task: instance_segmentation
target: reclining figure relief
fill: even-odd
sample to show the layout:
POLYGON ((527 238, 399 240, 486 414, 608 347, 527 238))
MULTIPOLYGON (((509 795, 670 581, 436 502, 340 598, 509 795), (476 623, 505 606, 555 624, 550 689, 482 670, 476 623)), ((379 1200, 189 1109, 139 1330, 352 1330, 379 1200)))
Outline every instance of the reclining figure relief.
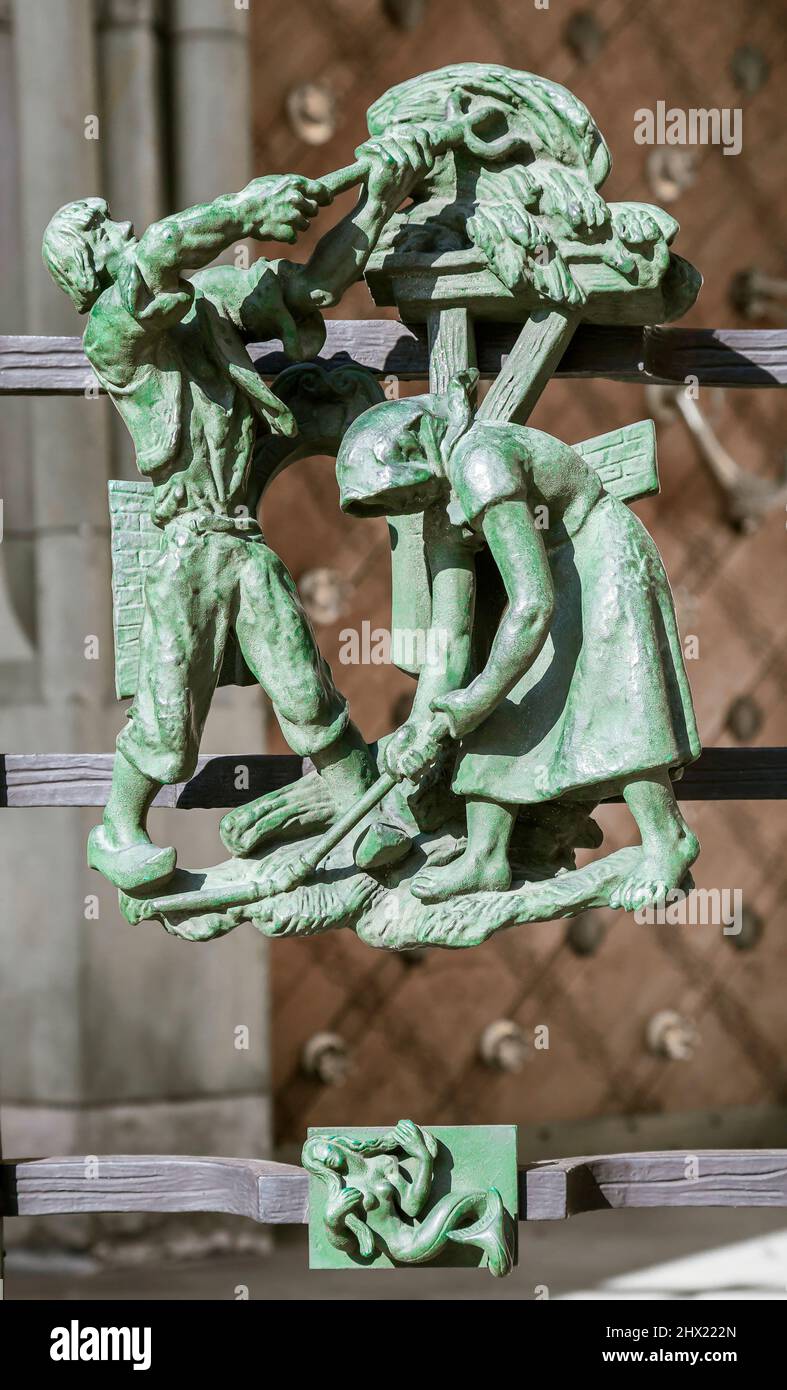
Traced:
POLYGON ((338 1251, 350 1266, 442 1264, 461 1262, 461 1253, 468 1255, 467 1263, 479 1263, 497 1278, 510 1274, 516 1255, 516 1226, 497 1187, 474 1188, 456 1182, 454 1157, 432 1132, 404 1118, 390 1131, 367 1134, 310 1133, 302 1152, 302 1163, 311 1176, 310 1191, 314 1210, 310 1225, 311 1268, 342 1264, 332 1253, 338 1251), (321 1252, 323 1241, 331 1248, 321 1252))

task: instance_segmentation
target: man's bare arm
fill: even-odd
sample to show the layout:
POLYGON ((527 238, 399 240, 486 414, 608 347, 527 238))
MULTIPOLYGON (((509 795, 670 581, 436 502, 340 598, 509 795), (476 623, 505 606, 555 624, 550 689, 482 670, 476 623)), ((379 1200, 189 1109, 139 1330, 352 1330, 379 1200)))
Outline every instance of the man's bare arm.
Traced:
POLYGON ((286 297, 294 310, 302 312, 335 305, 346 291, 361 275, 386 223, 412 189, 432 171, 436 156, 427 133, 409 128, 391 136, 370 140, 356 150, 356 156, 368 162, 370 172, 357 206, 322 238, 310 260, 291 277, 286 297))
MULTIPOLYGON (((308 264, 283 261, 270 265, 258 262, 247 272, 225 267, 208 269, 199 280, 200 287, 248 338, 263 340, 271 336, 282 337, 286 351, 296 360, 314 356, 320 351, 325 335, 320 309, 337 303, 347 288, 360 277, 387 221, 412 188, 428 174, 436 157, 425 133, 410 131, 368 142, 355 152, 368 163, 368 177, 356 207, 321 239, 308 264)), ((305 220, 293 221, 290 235, 279 235, 279 239, 292 241, 320 203, 330 202, 330 194, 323 184, 300 180, 306 187, 306 205, 299 204, 297 215, 305 220)))
POLYGON ((197 205, 152 224, 141 237, 134 251, 136 262, 147 286, 153 294, 174 292, 183 272, 203 267, 234 242, 249 236, 258 239, 273 239, 292 243, 317 212, 319 204, 330 200, 322 185, 297 175, 258 177, 238 193, 220 196, 210 203, 197 205))
MULTIPOLYGON (((322 186, 295 174, 255 179, 241 193, 224 195, 207 204, 198 205, 154 223, 122 254, 116 272, 116 283, 92 310, 85 336, 85 349, 98 371, 117 384, 123 384, 149 353, 159 335, 187 316, 193 302, 194 287, 183 275, 206 264, 235 240, 248 236, 292 242, 330 196, 322 186)), ((258 271, 253 278, 260 309, 275 333, 281 318, 288 318, 276 277, 268 274, 260 288, 258 271)), ((248 296, 252 277, 232 267, 218 268, 229 273, 230 284, 218 285, 218 300, 228 299, 228 313, 236 300, 239 318, 241 305, 248 296)))

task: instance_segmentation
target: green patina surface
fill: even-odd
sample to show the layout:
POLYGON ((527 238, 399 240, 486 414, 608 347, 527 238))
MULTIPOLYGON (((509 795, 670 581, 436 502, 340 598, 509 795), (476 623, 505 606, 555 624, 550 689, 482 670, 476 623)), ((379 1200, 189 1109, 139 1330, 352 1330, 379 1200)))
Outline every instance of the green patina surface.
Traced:
POLYGON ((311 1269, 373 1269, 425 1264, 456 1267, 484 1267, 498 1277, 506 1275, 516 1262, 518 1207, 516 1126, 433 1126, 427 1130, 406 1120, 391 1128, 309 1129, 301 1160, 309 1171, 309 1233, 311 1269))
POLYGON ((634 909, 687 885, 699 845, 678 809, 671 780, 700 750, 669 584, 657 549, 626 503, 658 490, 653 427, 645 420, 571 446, 528 426, 530 414, 579 323, 650 323, 678 318, 696 299, 701 276, 670 249, 679 226, 654 205, 605 202, 602 191, 611 152, 586 107, 565 89, 540 77, 493 65, 460 64, 415 78, 385 93, 369 111, 370 136, 352 164, 315 182, 296 175, 256 179, 246 189, 167 218, 137 236, 96 198, 69 205, 47 227, 43 253, 52 275, 88 317, 84 348, 133 437, 144 485, 112 485, 117 691, 136 694, 128 724, 119 736, 111 799, 89 842, 89 860, 119 887, 129 920, 155 919, 188 939, 206 939, 247 920, 270 935, 307 935, 341 925, 376 946, 471 945, 503 927, 604 905, 634 909), (354 725, 321 654, 291 579, 258 523, 259 498, 281 469, 315 451, 335 454, 342 507, 356 517, 387 516, 392 540, 392 649, 418 682, 407 723, 372 750, 354 725), (226 679, 263 685, 292 749, 311 758, 315 772, 224 817, 220 836, 233 858, 205 872, 178 869, 175 849, 151 844, 145 816, 158 787, 190 776, 215 685, 226 679), (429 327, 430 389, 419 397, 387 402, 369 374, 346 364, 329 373, 310 361, 325 340, 321 313, 364 273, 376 300, 429 327), (294 241, 325 202, 357 185, 359 200, 304 263, 259 259, 249 270, 207 264, 241 236, 294 241), (476 401, 474 326, 479 319, 511 319, 522 325, 515 346, 481 404, 476 401), (602 843, 592 810, 612 794, 626 799, 640 843, 577 870, 575 851, 602 843), (296 364, 267 387, 254 371, 245 343, 280 336, 296 364))

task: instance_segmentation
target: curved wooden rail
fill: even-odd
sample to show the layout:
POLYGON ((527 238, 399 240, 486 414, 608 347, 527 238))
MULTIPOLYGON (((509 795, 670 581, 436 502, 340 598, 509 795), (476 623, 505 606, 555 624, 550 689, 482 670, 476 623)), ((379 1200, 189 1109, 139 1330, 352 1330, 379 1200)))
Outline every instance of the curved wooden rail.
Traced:
POLYGON ((520 1211, 523 1221, 563 1219, 578 1213, 603 1209, 695 1207, 787 1207, 787 1150, 757 1150, 714 1150, 645 1152, 545 1160, 520 1169, 520 1211))
POLYGON ((89 1155, 81 1156, 9 1160, 0 1161, 0 1217, 107 1212, 208 1212, 239 1215, 264 1224, 300 1223, 308 1220, 308 1177, 304 1170, 292 1165, 251 1159, 168 1155, 89 1155))
MULTIPOLYGON (((308 1176, 302 1168, 286 1164, 237 1158, 142 1155, 79 1156, 10 1160, 0 1162, 0 1217, 109 1212, 210 1212, 243 1216, 262 1224, 299 1224, 308 1221, 308 1176)), ((557 1220, 588 1211, 640 1207, 787 1207, 787 1150, 715 1150, 647 1152, 544 1160, 519 1168, 520 1219, 527 1221, 557 1220)))

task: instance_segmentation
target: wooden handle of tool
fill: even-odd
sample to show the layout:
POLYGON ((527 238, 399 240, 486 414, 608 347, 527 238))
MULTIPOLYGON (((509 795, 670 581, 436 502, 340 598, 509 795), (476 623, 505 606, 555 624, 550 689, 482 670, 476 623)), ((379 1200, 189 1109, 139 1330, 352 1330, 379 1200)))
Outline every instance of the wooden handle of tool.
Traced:
POLYGON ((369 811, 373 809, 396 784, 401 779, 386 771, 372 785, 367 791, 325 834, 300 856, 305 874, 314 870, 320 862, 369 811))
MULTIPOLYGON (((368 176, 369 162, 360 158, 352 164, 323 176, 319 181, 335 196, 347 191, 364 180, 368 176)), ((436 153, 440 153, 462 141, 466 123, 463 119, 451 122, 436 122, 424 123, 423 129, 428 133, 436 153)))
POLYGON ((334 197, 349 190, 356 185, 364 181, 368 171, 368 164, 363 160, 357 160, 352 164, 322 176, 318 181, 326 187, 334 197))
MULTIPOLYGON (((340 842, 393 788, 400 779, 392 773, 384 772, 366 791, 314 844, 299 856, 297 881, 292 886, 298 886, 340 842)), ((221 910, 234 906, 247 905, 264 899, 268 894, 264 884, 255 882, 232 885, 228 884, 226 889, 217 888, 209 901, 204 889, 175 893, 149 900, 143 904, 141 915, 145 917, 166 913, 194 911, 221 910)))
POLYGON ((245 882, 238 884, 229 884, 225 887, 215 887, 212 892, 199 889, 161 895, 143 902, 140 909, 140 916, 142 920, 163 914, 207 912, 212 910, 223 911, 232 907, 252 904, 265 896, 265 890, 258 882, 245 882))
MULTIPOLYGON (((143 918, 165 913, 196 912, 210 910, 225 910, 233 906, 247 905, 264 899, 270 892, 263 883, 257 881, 238 884, 229 884, 224 888, 217 887, 212 895, 200 889, 160 896, 144 902, 140 913, 143 918)), ((361 819, 393 788, 397 780, 391 773, 385 773, 378 778, 361 798, 323 835, 299 857, 297 882, 303 882, 320 862, 361 819)))
POLYGON ((359 800, 355 803, 307 850, 300 857, 306 871, 311 872, 321 861, 368 812, 373 809, 396 784, 398 778, 387 772, 379 777, 359 800))

